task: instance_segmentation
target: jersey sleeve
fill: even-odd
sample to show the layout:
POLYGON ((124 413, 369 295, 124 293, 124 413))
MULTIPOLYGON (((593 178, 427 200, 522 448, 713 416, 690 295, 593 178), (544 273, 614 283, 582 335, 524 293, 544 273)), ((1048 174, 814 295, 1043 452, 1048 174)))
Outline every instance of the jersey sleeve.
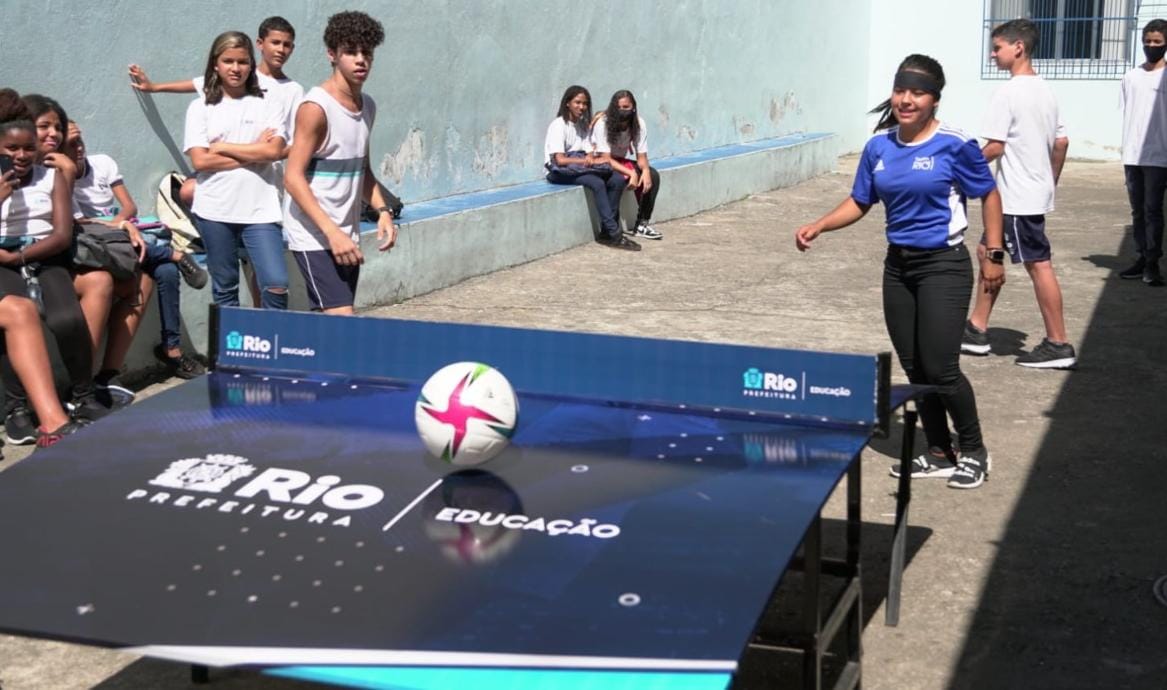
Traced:
POLYGON ((867 206, 875 204, 878 200, 874 184, 874 171, 876 154, 875 149, 875 138, 869 140, 865 146, 858 165, 850 196, 856 203, 867 206))
POLYGON ((209 148, 210 144, 206 120, 206 107, 201 97, 191 102, 187 110, 184 129, 183 153, 187 153, 194 148, 209 148))
POLYGON ((111 156, 100 154, 102 159, 102 163, 104 167, 104 175, 106 183, 112 187, 113 186, 124 183, 124 179, 116 162, 111 156))
POLYGON ((974 198, 983 198, 997 187, 991 170, 976 140, 971 138, 957 146, 953 156, 952 173, 955 182, 963 193, 974 198))
POLYGON ((635 153, 638 155, 648 155, 647 136, 647 127, 644 119, 638 116, 639 122, 639 133, 637 141, 635 143, 635 153))
POLYGON ((982 122, 980 136, 986 140, 1005 142, 1008 136, 1010 126, 1012 122, 1012 114, 1009 100, 1004 86, 994 93, 982 122))
POLYGON ((270 93, 263 98, 265 104, 264 108, 265 116, 265 128, 273 130, 276 136, 284 139, 286 144, 288 137, 287 130, 288 108, 291 106, 287 100, 275 97, 270 93))

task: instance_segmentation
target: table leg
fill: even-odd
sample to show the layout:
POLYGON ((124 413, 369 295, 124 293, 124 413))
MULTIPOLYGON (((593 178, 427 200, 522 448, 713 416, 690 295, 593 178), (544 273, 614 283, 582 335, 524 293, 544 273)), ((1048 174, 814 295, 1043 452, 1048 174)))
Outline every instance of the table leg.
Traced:
POLYGON ((822 672, 822 654, 820 634, 822 627, 820 596, 820 581, 822 569, 821 546, 821 515, 816 515, 807 532, 803 544, 804 565, 803 610, 804 630, 809 641, 803 657, 803 687, 809 690, 821 690, 822 672))
POLYGON ((898 626, 901 597, 902 579, 906 548, 909 506, 911 498, 911 461, 914 454, 914 441, 918 412, 913 408, 905 408, 903 436, 901 449, 900 470, 896 499, 896 511, 885 619, 885 626, 898 626))

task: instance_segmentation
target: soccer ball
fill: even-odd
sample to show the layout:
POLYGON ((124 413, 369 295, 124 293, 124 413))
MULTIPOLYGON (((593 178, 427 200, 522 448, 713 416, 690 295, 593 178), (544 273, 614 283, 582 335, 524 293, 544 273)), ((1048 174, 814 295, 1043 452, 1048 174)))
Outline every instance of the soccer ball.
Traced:
POLYGON ((518 401, 510 382, 497 370, 487 365, 475 362, 458 362, 441 368, 428 379, 422 388, 415 406, 415 421, 420 438, 427 449, 434 457, 458 466, 471 466, 483 463, 498 455, 508 444, 517 423, 518 401))

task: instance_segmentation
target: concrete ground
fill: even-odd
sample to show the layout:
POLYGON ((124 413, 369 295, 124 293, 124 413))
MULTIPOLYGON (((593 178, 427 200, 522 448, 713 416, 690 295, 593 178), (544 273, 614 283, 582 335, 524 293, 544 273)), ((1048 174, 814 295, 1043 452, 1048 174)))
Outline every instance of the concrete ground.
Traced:
MULTIPOLYGON (((894 483, 886 472, 896 448, 885 440, 864 453, 864 685, 868 688, 1167 688, 1167 608, 1157 603, 1151 587, 1167 570, 1167 417, 1162 402, 1167 385, 1167 291, 1116 278, 1130 257, 1129 214, 1119 164, 1070 162, 1062 178, 1057 211, 1047 219, 1066 303, 1066 326, 1081 359, 1078 371, 1036 371, 1014 366, 1012 357, 1040 342, 1044 331, 1027 275, 1014 266, 991 324, 992 355, 962 361, 976 392, 987 443, 995 460, 990 482, 977 491, 957 492, 932 479, 915 482, 901 622, 895 629, 882 624, 894 483)), ((647 243, 638 255, 589 245, 375 311, 376 315, 855 352, 890 350, 881 315, 880 278, 884 245, 881 208, 851 228, 822 237, 806 256, 795 251, 792 230, 833 207, 848 192, 855 159, 845 158, 837 173, 659 226, 666 240, 647 243)), ((186 668, 101 650, 0 636, 0 686, 5 690, 96 687, 106 690, 186 686, 186 668)), ((237 672, 216 672, 213 687, 309 687, 237 672)), ((750 654, 742 677, 768 681, 769 659, 750 654)), ((2 469, 26 452, 8 447, 2 469)), ((973 204, 973 239, 979 237, 979 204, 973 204)), ((829 511, 842 516, 841 496, 834 497, 829 511)))

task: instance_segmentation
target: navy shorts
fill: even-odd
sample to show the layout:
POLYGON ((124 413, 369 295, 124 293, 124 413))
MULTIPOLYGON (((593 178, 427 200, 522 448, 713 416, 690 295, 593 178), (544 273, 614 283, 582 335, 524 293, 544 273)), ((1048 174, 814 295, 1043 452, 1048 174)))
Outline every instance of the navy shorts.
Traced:
POLYGON ((349 306, 353 306, 360 272, 360 265, 352 266, 339 265, 334 261, 332 252, 325 250, 314 251, 291 251, 305 280, 308 296, 314 310, 321 310, 349 306))
MULTIPOLYGON (((1051 247, 1045 232, 1045 222, 1044 215, 1030 215, 1024 216, 1004 214, 1004 236, 1005 248, 1009 254, 1012 264, 1047 261, 1051 260, 1051 247)), ((982 234, 981 245, 985 245, 985 238, 982 234)))

